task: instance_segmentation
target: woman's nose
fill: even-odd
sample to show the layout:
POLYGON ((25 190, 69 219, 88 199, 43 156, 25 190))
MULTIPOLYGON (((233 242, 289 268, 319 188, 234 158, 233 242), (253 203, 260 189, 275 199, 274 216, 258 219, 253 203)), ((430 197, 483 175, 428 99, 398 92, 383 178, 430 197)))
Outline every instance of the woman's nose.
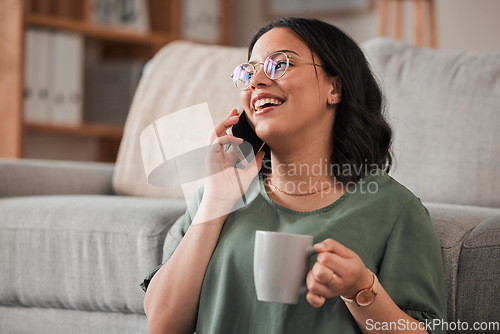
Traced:
POLYGON ((255 64, 254 66, 255 70, 254 74, 250 80, 250 87, 253 91, 257 86, 265 85, 269 85, 272 80, 270 79, 265 75, 264 68, 263 64, 255 64))

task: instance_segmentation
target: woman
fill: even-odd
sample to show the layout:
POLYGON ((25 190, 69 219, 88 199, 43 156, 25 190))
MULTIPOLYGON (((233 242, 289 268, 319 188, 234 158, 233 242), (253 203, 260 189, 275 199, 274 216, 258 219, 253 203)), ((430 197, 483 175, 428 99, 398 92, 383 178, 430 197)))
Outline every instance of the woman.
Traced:
POLYGON ((248 63, 238 66, 232 77, 239 88, 246 117, 257 135, 267 144, 266 150, 257 153, 252 163, 243 169, 233 168, 221 145, 240 144, 243 140, 226 134, 226 130, 240 121, 235 109, 217 126, 211 138, 212 143, 208 159, 212 174, 185 217, 180 233, 180 241, 167 262, 152 272, 145 280, 145 307, 151 333, 288 333, 371 333, 381 329, 385 333, 436 333, 440 331, 424 325, 444 317, 444 304, 440 246, 426 210, 417 198, 383 171, 390 166, 391 131, 382 114, 382 96, 362 52, 351 39, 335 27, 317 20, 294 18, 285 18, 270 23, 257 32, 249 46, 248 63), (314 235, 317 254, 306 280, 308 292, 297 305, 258 302, 253 284, 252 257, 255 231, 260 229, 314 235), (260 193, 238 210, 230 212, 259 172, 260 193))

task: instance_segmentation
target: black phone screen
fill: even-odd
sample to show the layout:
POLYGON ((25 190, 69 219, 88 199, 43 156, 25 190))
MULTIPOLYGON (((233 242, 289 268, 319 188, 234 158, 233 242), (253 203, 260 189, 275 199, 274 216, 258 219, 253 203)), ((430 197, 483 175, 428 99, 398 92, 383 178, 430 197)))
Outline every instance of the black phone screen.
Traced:
MULTIPOLYGON (((232 127, 233 136, 241 138, 245 141, 251 144, 254 154, 256 154, 261 147, 264 142, 260 139, 254 131, 249 123, 244 111, 239 117, 239 122, 232 127)), ((247 157, 250 152, 243 152, 247 157)), ((244 147, 241 148, 244 151, 244 147)))

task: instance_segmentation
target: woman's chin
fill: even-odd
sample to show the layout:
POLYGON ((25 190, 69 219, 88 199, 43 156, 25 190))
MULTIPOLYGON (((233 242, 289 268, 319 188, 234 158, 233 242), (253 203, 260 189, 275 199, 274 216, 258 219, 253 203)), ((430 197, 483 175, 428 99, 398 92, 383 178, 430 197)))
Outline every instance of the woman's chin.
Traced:
POLYGON ((267 130, 257 130, 256 132, 259 138, 263 141, 270 147, 272 147, 281 142, 281 143, 286 139, 283 139, 284 137, 275 131, 269 130, 265 129, 267 130))
POLYGON ((255 132, 259 138, 265 142, 266 142, 272 139, 274 136, 272 129, 266 124, 259 124, 259 125, 255 127, 255 132))

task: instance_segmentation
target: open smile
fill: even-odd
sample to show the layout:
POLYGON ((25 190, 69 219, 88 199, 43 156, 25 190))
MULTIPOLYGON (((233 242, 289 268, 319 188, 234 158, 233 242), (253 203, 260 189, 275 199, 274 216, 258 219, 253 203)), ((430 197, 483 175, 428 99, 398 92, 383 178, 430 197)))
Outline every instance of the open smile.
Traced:
POLYGON ((252 102, 256 115, 262 114, 267 112, 283 104, 284 101, 278 97, 264 96, 264 94, 259 94, 257 97, 252 100, 252 102))

